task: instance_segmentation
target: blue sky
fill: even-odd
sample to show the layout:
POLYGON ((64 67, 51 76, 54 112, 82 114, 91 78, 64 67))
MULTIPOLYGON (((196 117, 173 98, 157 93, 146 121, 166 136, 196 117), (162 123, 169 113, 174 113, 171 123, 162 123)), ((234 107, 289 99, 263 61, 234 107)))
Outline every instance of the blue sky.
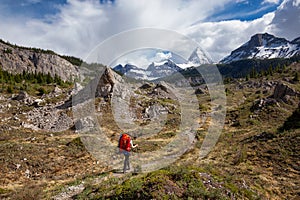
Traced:
POLYGON ((2 0, 1 3, 1 13, 6 15, 6 17, 10 17, 12 14, 25 17, 24 16, 32 18, 36 18, 38 19, 45 18, 49 15, 51 15, 55 14, 59 12, 58 5, 62 5, 68 3, 64 0, 53 0, 49 1, 31 0, 2 0))
MULTIPOLYGON (((98 44, 115 34, 131 29, 149 27, 173 30, 198 42, 200 46, 210 54, 214 61, 218 61, 242 44, 249 40, 252 35, 262 32, 268 32, 277 36, 284 37, 291 40, 300 36, 300 20, 299 16, 300 10, 300 0, 212 0, 208 1, 190 0, 155 0, 151 1, 143 0, 51 0, 0 0, 0 39, 21 45, 50 49, 62 54, 74 55, 83 58, 98 44)), ((193 48, 186 50, 192 52, 193 48)))
POLYGON ((267 13, 272 12, 276 10, 278 6, 282 1, 278 1, 268 2, 260 0, 242 0, 238 1, 232 1, 225 5, 223 9, 221 9, 215 13, 211 16, 209 16, 207 20, 215 21, 224 20, 253 20, 259 18, 260 18, 267 13))
MULTIPOLYGON (((256 19, 261 17, 265 14, 276 10, 278 5, 282 2, 282 0, 274 1, 250 0, 241 0, 237 1, 233 1, 229 2, 221 8, 215 11, 213 15, 207 17, 206 21, 212 21, 231 20, 235 19, 242 20, 251 20, 256 19)), ((47 16, 56 14, 60 12, 59 7, 63 6, 68 4, 67 0, 13 0, 1 0, 2 7, 1 12, 5 14, 9 17, 11 14, 22 16, 30 17, 38 19, 47 19, 47 16)), ((99 0, 100 4, 114 4, 116 0, 99 0)))

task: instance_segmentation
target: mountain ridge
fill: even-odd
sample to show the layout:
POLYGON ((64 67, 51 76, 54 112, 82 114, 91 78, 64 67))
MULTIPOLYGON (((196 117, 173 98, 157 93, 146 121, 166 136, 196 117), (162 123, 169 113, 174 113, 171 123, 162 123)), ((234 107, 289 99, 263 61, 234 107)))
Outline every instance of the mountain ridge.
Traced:
POLYGON ((53 77, 58 76, 64 81, 71 81, 79 76, 78 67, 70 62, 68 58, 78 61, 81 60, 74 57, 68 56, 61 56, 50 50, 45 50, 33 48, 23 47, 15 45, 10 44, 1 40, 0 41, 0 65, 2 69, 11 73, 16 74, 25 72, 34 73, 41 73, 46 75, 49 74, 53 77))
POLYGON ((170 58, 163 60, 159 62, 151 62, 146 69, 139 68, 139 67, 128 63, 123 66, 120 64, 116 65, 113 69, 118 72, 132 78, 142 79, 149 80, 153 80, 169 76, 174 73, 178 72, 186 68, 194 67, 199 66, 203 64, 211 64, 213 63, 212 59, 208 57, 204 51, 199 47, 197 47, 191 54, 188 59, 187 62, 183 63, 178 63, 173 60, 170 58))
POLYGON ((252 36, 249 41, 245 43, 236 49, 231 52, 231 54, 222 59, 220 62, 226 64, 236 61, 247 59, 261 59, 282 58, 289 58, 300 54, 300 37, 293 39, 295 40, 289 41, 284 38, 277 37, 273 35, 266 33, 259 33, 252 36))

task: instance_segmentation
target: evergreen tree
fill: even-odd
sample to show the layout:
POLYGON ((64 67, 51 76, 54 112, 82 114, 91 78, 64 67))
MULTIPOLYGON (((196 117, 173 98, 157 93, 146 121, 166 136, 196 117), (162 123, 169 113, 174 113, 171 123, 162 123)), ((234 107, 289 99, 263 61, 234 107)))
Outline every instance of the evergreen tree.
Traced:
POLYGON ((53 83, 53 79, 49 72, 48 73, 46 76, 46 80, 47 84, 53 83))
POLYGON ((246 77, 246 81, 249 81, 250 77, 249 73, 246 77))
POLYGON ((273 67, 270 65, 268 69, 268 71, 269 75, 273 76, 273 67))
POLYGON ((250 74, 250 78, 257 78, 257 72, 255 68, 253 66, 251 73, 250 74))
POLYGON ((293 81, 298 82, 299 80, 299 76, 298 72, 296 72, 294 77, 293 80, 293 81))

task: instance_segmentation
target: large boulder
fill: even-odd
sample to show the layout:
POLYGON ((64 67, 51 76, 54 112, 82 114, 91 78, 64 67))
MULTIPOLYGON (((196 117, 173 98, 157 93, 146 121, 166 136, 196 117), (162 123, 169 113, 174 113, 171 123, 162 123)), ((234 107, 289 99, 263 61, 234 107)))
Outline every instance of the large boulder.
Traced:
POLYGON ((91 116, 87 116, 87 117, 80 119, 79 120, 75 122, 75 127, 77 131, 83 131, 83 130, 87 131, 87 130, 95 128, 96 124, 91 116))
POLYGON ((278 102, 275 99, 271 98, 261 98, 263 99, 259 99, 255 101, 254 102, 251 108, 249 109, 253 112, 261 111, 262 110, 266 107, 270 106, 271 105, 275 105, 279 106, 278 102))
POLYGON ((195 90, 195 94, 204 94, 206 93, 202 90, 204 89, 198 88, 195 90))
POLYGON ((114 73, 111 69, 107 67, 104 71, 97 85, 95 97, 111 97, 112 93, 113 93, 113 89, 116 82, 115 74, 114 73))
POLYGON ((274 90, 273 97, 274 98, 278 100, 283 100, 287 95, 290 96, 299 96, 299 92, 298 92, 291 88, 287 85, 282 83, 278 83, 275 88, 274 90))
POLYGON ((160 117, 161 114, 168 114, 168 110, 164 107, 160 105, 155 104, 153 105, 152 105, 146 108, 145 111, 144 118, 156 119, 160 117))
POLYGON ((13 96, 13 100, 21 101, 25 101, 29 96, 28 95, 25 91, 20 91, 18 95, 14 97, 13 96))
POLYGON ((299 96, 300 96, 300 93, 295 90, 287 85, 282 83, 278 83, 275 88, 272 97, 277 100, 279 101, 283 101, 285 103, 293 103, 292 97, 299 96))
POLYGON ((172 99, 176 100, 177 99, 175 94, 173 93, 171 89, 166 83, 162 82, 160 83, 158 83, 149 94, 150 96, 160 98, 168 99, 172 99))

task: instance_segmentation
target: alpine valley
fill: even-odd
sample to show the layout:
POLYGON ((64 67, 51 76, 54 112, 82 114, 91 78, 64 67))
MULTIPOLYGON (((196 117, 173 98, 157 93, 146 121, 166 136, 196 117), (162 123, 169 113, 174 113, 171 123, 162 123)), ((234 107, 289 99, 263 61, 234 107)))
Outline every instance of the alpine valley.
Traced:
MULTIPOLYGON (((291 41, 265 33, 252 36, 250 40, 217 63, 213 62, 200 48, 186 50, 191 53, 186 62, 178 62, 173 56, 156 62, 150 62, 145 69, 131 64, 117 65, 113 68, 97 63, 86 63, 78 58, 60 55, 50 50, 16 46, 0 39, 0 199, 8 200, 21 199, 178 199, 243 199, 247 200, 262 199, 280 200, 285 199, 298 200, 300 193, 300 56, 299 38, 291 41), (139 146, 131 152, 130 159, 131 169, 123 173, 124 155, 119 153, 118 144, 119 135, 124 132, 137 137, 133 142, 139 146), (204 68, 209 70, 212 65, 218 68, 223 80, 208 84, 198 71, 204 68), (215 145, 211 133, 216 131, 214 118, 223 117, 222 127, 217 127, 220 134, 215 145), (204 151, 211 147, 211 151, 202 157, 204 151), (222 90, 212 91, 212 85, 222 90)), ((213 79, 215 74, 208 77, 213 79)))

